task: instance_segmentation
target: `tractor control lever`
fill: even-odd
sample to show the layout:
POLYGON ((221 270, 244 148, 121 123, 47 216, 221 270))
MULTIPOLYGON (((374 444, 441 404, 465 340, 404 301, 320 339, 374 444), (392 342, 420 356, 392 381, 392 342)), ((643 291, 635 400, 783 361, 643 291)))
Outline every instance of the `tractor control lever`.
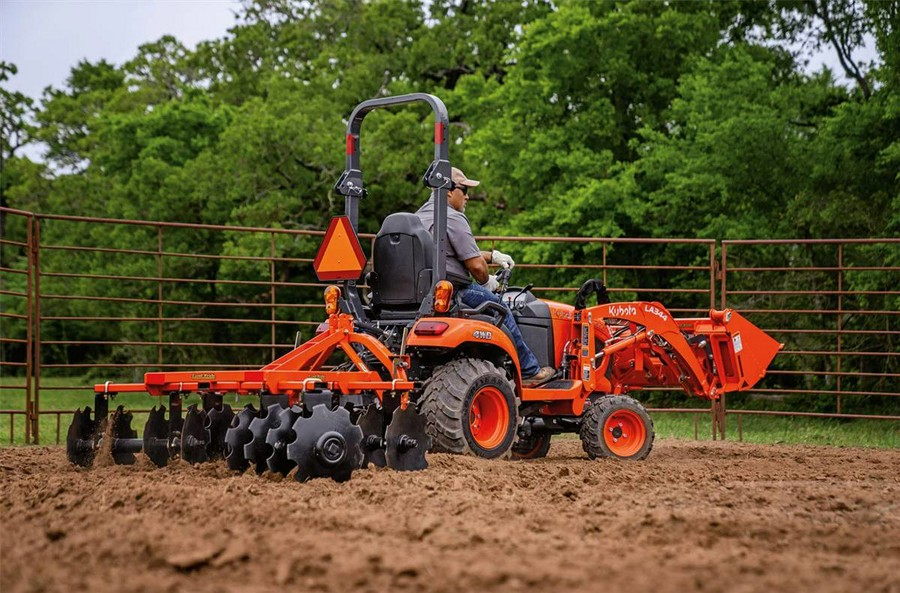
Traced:
POLYGON ((524 287, 510 300, 511 304, 511 308, 516 310, 520 310, 525 307, 524 303, 520 305, 518 303, 518 299, 533 288, 533 283, 530 283, 524 287))

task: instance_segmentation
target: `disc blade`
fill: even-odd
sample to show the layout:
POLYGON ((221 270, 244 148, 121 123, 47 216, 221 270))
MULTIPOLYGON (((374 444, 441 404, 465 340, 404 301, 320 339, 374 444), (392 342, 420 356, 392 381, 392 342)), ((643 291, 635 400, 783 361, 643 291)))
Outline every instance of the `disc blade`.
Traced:
POLYGON ((356 422, 363 433, 362 443, 363 461, 361 467, 366 468, 370 462, 378 467, 386 467, 384 432, 384 411, 371 403, 358 418, 356 422))
POLYGON ((66 443, 67 447, 67 456, 70 462, 83 467, 89 467, 93 462, 95 454, 95 444, 94 439, 96 427, 91 417, 91 408, 86 406, 83 410, 79 409, 74 413, 72 422, 68 430, 66 443))
POLYGON ((249 462, 244 455, 244 447, 253 438, 248 428, 251 422, 259 413, 251 404, 247 404, 241 411, 234 416, 226 433, 224 450, 226 462, 229 468, 233 470, 243 472, 249 467, 249 462))
POLYGON ((166 467, 170 456, 168 445, 169 424, 166 418, 166 409, 163 404, 158 407, 154 407, 150 412, 143 433, 143 453, 158 467, 166 467))
POLYGON ((349 480, 354 470, 360 467, 363 457, 361 446, 362 430, 350 421, 350 414, 344 407, 331 411, 323 403, 313 407, 311 416, 307 418, 301 416, 295 422, 293 428, 297 438, 287 446, 288 456, 297 466, 296 480, 302 482, 319 477, 329 477, 339 482, 349 480))
POLYGON ((207 422, 207 416, 206 412, 198 408, 197 404, 193 404, 188 407, 181 432, 181 458, 190 463, 202 463, 209 460, 208 447, 211 441, 210 432, 205 426, 207 422))
POLYGON ((295 406, 277 411, 277 424, 269 429, 266 438, 266 443, 272 452, 266 460, 267 466, 270 471, 286 476, 296 465, 293 461, 287 458, 287 445, 296 438, 293 428, 294 423, 302 413, 302 407, 295 406))
POLYGON ((386 445, 386 459, 388 467, 402 471, 413 471, 427 468, 426 451, 431 448, 431 437, 427 435, 425 416, 416 412, 415 407, 411 405, 405 410, 398 408, 394 411, 392 420, 385 433, 386 445))
POLYGON ((206 428, 210 434, 210 443, 208 448, 208 452, 210 460, 223 458, 224 454, 226 434, 234 417, 234 413, 230 405, 226 404, 221 409, 213 408, 207 412, 207 419, 206 428))
POLYGON ((119 405, 113 414, 111 420, 111 435, 112 443, 111 452, 113 459, 116 464, 123 464, 130 465, 134 464, 136 459, 134 453, 126 451, 117 450, 116 443, 117 439, 135 439, 137 435, 136 431, 132 428, 131 424, 133 416, 130 412, 126 411, 123 405, 119 405))
POLYGON ((278 414, 282 409, 280 405, 276 403, 269 406, 263 415, 252 419, 248 427, 252 438, 244 447, 244 455, 257 474, 261 474, 268 468, 266 460, 272 453, 266 439, 268 431, 278 423, 278 414))

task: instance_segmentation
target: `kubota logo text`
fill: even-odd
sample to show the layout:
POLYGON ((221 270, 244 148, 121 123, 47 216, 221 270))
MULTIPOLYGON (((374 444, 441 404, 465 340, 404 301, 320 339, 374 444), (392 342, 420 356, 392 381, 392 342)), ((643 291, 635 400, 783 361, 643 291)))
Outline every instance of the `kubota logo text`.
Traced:
POLYGON ((666 322, 668 320, 668 316, 655 306, 649 305, 645 305, 643 309, 646 312, 650 313, 659 317, 666 322))
POLYGON ((636 315, 637 311, 636 307, 630 305, 626 306, 618 305, 614 305, 609 308, 609 314, 612 316, 631 316, 636 315))

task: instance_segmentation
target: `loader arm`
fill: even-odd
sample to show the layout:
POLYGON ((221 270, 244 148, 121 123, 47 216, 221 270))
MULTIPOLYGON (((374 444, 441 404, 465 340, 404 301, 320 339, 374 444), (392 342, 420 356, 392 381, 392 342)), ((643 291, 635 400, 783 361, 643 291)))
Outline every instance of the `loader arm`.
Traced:
POLYGON ((760 380, 774 357, 783 346, 738 314, 728 309, 721 311, 711 310, 709 318, 677 319, 659 302, 606 303, 586 309, 581 313, 587 318, 600 319, 609 327, 623 329, 604 342, 591 363, 599 372, 608 378, 614 391, 621 392, 644 387, 680 386, 689 394, 712 400, 719 399, 722 393, 750 389, 760 380))

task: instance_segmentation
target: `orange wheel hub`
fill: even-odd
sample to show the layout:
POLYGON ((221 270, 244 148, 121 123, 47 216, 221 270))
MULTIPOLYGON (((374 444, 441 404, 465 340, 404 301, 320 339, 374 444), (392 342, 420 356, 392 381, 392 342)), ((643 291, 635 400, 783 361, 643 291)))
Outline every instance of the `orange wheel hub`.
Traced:
POLYGON ((507 435, 509 424, 509 412, 504 394, 497 388, 488 386, 481 389, 474 396, 469 413, 469 422, 471 434, 478 445, 485 449, 492 449, 500 445, 507 435))
POLYGON ((642 419, 636 412, 626 409, 621 409, 613 412, 606 420, 603 426, 603 437, 608 448, 615 456, 629 457, 638 453, 645 443, 647 436, 646 427, 642 419))

